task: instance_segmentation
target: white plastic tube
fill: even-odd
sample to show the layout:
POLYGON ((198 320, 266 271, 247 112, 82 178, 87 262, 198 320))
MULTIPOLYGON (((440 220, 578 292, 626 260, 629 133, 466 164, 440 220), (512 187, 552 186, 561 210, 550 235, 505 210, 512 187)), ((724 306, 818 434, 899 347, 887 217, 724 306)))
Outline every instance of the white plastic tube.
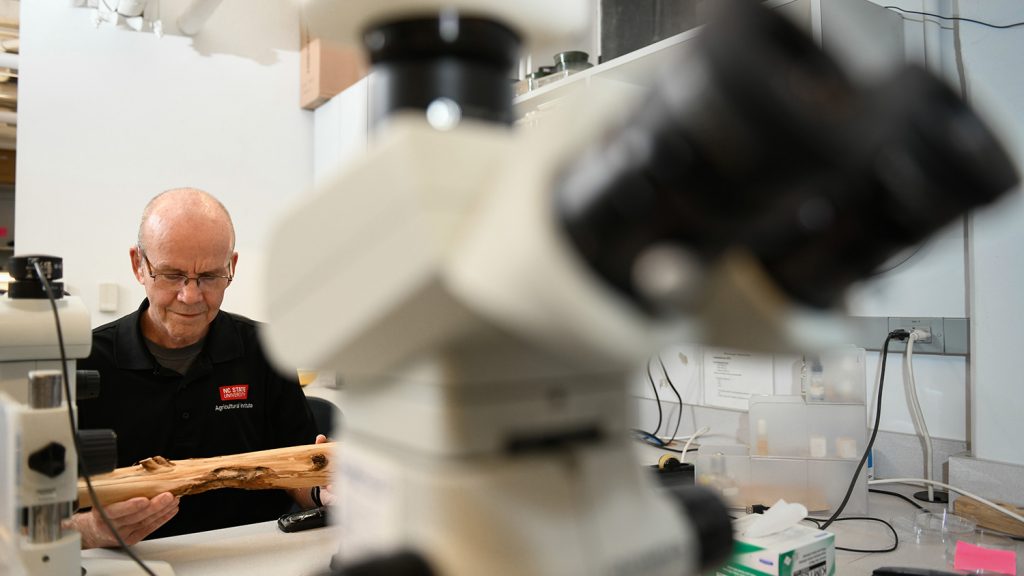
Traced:
POLYGON ((987 499, 962 489, 940 482, 928 479, 910 478, 896 478, 890 479, 872 480, 868 482, 869 486, 898 483, 913 484, 924 484, 930 487, 937 486, 973 499, 1019 522, 1024 523, 1024 517, 987 499))
POLYGON ((694 441, 700 436, 710 431, 710 429, 708 426, 704 426, 694 432, 687 440, 683 447, 681 456, 680 457, 680 463, 684 462, 687 454, 688 450, 694 441))
MULTIPOLYGON (((905 363, 905 378, 904 387, 908 405, 915 429, 918 434, 922 439, 924 445, 925 467, 925 479, 932 481, 932 464, 933 460, 932 449, 932 443, 920 405, 916 390, 916 383, 913 368, 913 344, 921 338, 921 332, 914 328, 909 336, 906 348, 905 363)), ((934 501, 934 488, 932 484, 927 484, 928 501, 934 501)))

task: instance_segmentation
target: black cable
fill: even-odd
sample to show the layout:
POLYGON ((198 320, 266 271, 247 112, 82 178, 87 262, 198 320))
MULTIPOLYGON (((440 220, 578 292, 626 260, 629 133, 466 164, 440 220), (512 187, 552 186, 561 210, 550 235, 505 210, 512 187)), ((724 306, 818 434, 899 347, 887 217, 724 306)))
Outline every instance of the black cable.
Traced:
POLYGON ((908 254, 900 260, 887 265, 885 267, 874 270, 869 274, 869 278, 873 278, 890 272, 907 263, 919 253, 925 245, 925 243, 921 243, 914 248, 913 251, 908 254))
POLYGON ((665 447, 665 443, 661 439, 642 429, 635 428, 631 431, 636 435, 637 439, 657 447, 665 447))
MULTIPOLYGON (((638 436, 636 439, 658 449, 677 454, 681 454, 684 452, 680 449, 671 448, 664 444, 658 444, 644 436, 638 436)), ((685 452, 689 453, 698 452, 700 448, 691 447, 685 452)), ((643 434, 647 434, 645 431, 643 434)))
POLYGON ((677 437, 681 422, 681 418, 683 406, 681 396, 668 373, 660 354, 657 357, 658 361, 665 378, 676 397, 678 402, 678 407, 677 420, 674 432, 669 441, 675 441, 677 437))
POLYGON ((659 394, 650 369, 650 359, 647 360, 646 369, 647 376, 653 390, 658 410, 658 423, 653 433, 650 433, 653 437, 665 444, 657 435, 662 425, 662 409, 659 394))
POLYGON ((78 471, 80 475, 85 481, 93 506, 99 513, 103 521, 114 535, 121 549, 133 560, 150 576, 156 576, 128 546, 113 525, 103 508, 94 490, 82 458, 83 454, 72 407, 72 398, 67 368, 67 362, 61 325, 55 299, 50 284, 43 272, 38 259, 31 259, 32 263, 36 273, 42 284, 49 300, 55 321, 62 371, 64 392, 68 407, 67 412, 72 438, 77 455, 78 471))
POLYGON ((876 410, 875 419, 871 435, 866 448, 851 479, 850 484, 842 501, 831 516, 820 529, 825 529, 835 521, 845 508, 851 496, 862 469, 872 449, 880 425, 880 421, 885 370, 889 344, 893 337, 903 341, 909 337, 909 332, 903 329, 892 330, 887 336, 882 347, 878 392, 876 396, 876 410))
MULTIPOLYGON (((882 549, 867 549, 849 548, 837 546, 834 548, 837 550, 862 553, 885 553, 894 551, 898 548, 899 542, 898 534, 891 524, 881 518, 861 516, 838 518, 834 522, 855 520, 862 520, 879 522, 887 526, 892 533, 894 538, 894 542, 890 547, 882 549)), ((807 520, 815 523, 821 529, 825 529, 818 523, 826 521, 825 519, 805 518, 807 520)), ((830 518, 829 523, 834 521, 830 518)))
POLYGON ((929 512, 929 510, 921 505, 919 503, 905 495, 895 492, 877 489, 873 488, 869 488, 869 492, 883 494, 892 496, 897 497, 909 503, 914 506, 921 511, 929 512))
POLYGON ((884 8, 910 14, 933 17, 945 20, 969 22, 996 29, 1008 29, 1024 25, 1024 21, 1003 25, 993 24, 978 20, 964 17, 952 16, 945 16, 933 13, 908 10, 894 6, 884 6, 884 8))

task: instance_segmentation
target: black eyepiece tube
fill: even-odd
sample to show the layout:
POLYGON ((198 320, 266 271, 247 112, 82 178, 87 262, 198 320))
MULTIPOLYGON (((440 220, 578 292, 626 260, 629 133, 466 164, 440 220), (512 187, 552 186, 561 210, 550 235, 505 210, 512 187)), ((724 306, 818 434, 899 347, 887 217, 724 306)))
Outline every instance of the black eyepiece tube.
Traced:
POLYGON ((557 214, 571 243, 588 266, 626 297, 654 315, 665 312, 663 302, 653 302, 638 284, 637 263, 654 247, 671 245, 705 268, 730 249, 739 248, 755 256, 767 274, 791 299, 816 309, 836 306, 848 285, 869 275, 894 254, 925 238, 969 209, 991 202, 1015 186, 1020 178, 1006 151, 976 115, 940 81, 914 66, 873 87, 855 87, 813 42, 781 16, 755 2, 735 1, 702 34, 698 51, 678 65, 688 73, 664 73, 640 109, 562 171, 553 193, 557 214))

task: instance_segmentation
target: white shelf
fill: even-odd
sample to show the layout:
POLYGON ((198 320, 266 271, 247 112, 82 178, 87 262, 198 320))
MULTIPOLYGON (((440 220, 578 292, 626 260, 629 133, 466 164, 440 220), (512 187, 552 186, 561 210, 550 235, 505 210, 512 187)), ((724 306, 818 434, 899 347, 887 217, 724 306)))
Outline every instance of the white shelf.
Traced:
MULTIPOLYGON (((547 104, 571 93, 580 88, 599 82, 607 81, 630 85, 640 88, 647 86, 660 74, 673 73, 673 66, 682 53, 694 44, 689 42, 699 35, 704 26, 699 26, 616 58, 516 97, 513 101, 517 117, 522 118, 528 113, 542 108, 547 104)), ((811 30, 810 13, 811 0, 767 0, 764 5, 772 9, 778 9, 807 31, 811 30)))
POLYGON ((679 56, 685 48, 686 43, 699 35, 701 26, 682 33, 572 75, 519 96, 513 100, 517 116, 522 117, 527 113, 568 94, 595 81, 611 81, 630 84, 640 87, 648 85, 659 71, 670 70, 673 60, 679 56))

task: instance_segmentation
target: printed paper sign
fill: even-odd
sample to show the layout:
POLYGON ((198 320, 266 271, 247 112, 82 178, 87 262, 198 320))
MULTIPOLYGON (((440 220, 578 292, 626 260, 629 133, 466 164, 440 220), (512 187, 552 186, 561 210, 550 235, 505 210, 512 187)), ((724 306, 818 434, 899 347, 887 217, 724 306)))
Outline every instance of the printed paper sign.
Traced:
POLYGON ((748 410, 748 398, 753 395, 770 395, 774 393, 774 373, 772 356, 734 350, 707 348, 704 351, 704 368, 703 372, 705 405, 742 410, 748 410))

